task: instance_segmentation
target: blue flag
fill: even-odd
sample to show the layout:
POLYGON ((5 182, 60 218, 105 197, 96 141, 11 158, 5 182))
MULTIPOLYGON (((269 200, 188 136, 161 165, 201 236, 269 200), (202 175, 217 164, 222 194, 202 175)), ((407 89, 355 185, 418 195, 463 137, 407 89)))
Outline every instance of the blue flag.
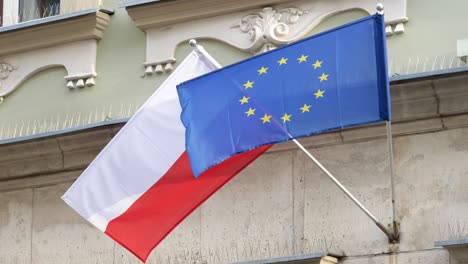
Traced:
POLYGON ((272 51, 248 59, 178 85, 179 99, 183 109, 181 118, 186 130, 186 147, 194 174, 197 177, 207 169, 220 163, 233 155, 247 151, 263 145, 276 143, 333 130, 357 125, 390 120, 389 83, 387 69, 384 18, 380 15, 373 15, 272 51))

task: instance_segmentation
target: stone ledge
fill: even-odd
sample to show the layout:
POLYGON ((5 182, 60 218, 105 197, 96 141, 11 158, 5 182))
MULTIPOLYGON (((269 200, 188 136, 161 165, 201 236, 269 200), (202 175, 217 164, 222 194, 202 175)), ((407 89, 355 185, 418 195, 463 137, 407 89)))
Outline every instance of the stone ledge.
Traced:
POLYGON ((15 53, 47 47, 81 40, 94 39, 98 40, 102 38, 103 32, 110 20, 110 16, 96 9, 89 9, 91 10, 82 11, 70 14, 56 16, 35 21, 27 22, 8 27, 0 28, 0 56, 15 53))
POLYGON ((0 181, 0 192, 6 191, 10 191, 28 188, 32 188, 48 186, 66 182, 72 182, 78 178, 82 171, 83 170, 75 170, 71 171, 52 173, 48 173, 44 175, 39 175, 28 177, 19 178, 10 180, 6 180, 0 181))
MULTIPOLYGON (((33 138, 29 137, 27 141, 11 142, 4 144, 0 144, 0 183, 14 179, 60 172, 66 170, 78 170, 83 169, 88 165, 125 123, 112 123, 105 125, 88 128, 64 134, 54 133, 56 134, 43 138, 33 138)), ((417 81, 410 83, 392 85, 392 93, 393 113, 399 113, 401 118, 395 118, 393 122, 393 137, 405 135, 424 133, 468 127, 468 109, 466 103, 468 99, 468 86, 463 84, 468 81, 468 76, 456 76, 448 77, 443 80, 417 81), (443 112, 439 109, 450 109, 443 112)), ((305 146, 311 148, 361 141, 386 137, 385 125, 381 123, 326 133, 300 139, 305 146)), ((278 144, 269 151, 271 152, 289 150, 297 147, 290 142, 278 144)))
POLYGON ((215 0, 207 0, 194 2, 193 0, 188 1, 149 1, 139 2, 132 5, 131 2, 122 4, 121 7, 125 7, 132 18, 135 22, 137 27, 143 30, 154 27, 158 27, 188 21, 201 18, 221 15, 243 10, 258 8, 267 5, 272 5, 291 2, 296 0, 258 0, 254 1, 246 0, 227 0, 223 1, 215 0))
POLYGON ((338 263, 338 260, 334 254, 330 254, 323 252, 315 253, 302 255, 283 257, 267 259, 234 263, 237 264, 271 264, 275 263, 304 264, 334 264, 338 263))
POLYGON ((457 260, 460 264, 464 263, 468 263, 468 239, 461 239, 457 240, 434 241, 434 246, 436 246, 443 247, 449 251, 450 256, 457 260))

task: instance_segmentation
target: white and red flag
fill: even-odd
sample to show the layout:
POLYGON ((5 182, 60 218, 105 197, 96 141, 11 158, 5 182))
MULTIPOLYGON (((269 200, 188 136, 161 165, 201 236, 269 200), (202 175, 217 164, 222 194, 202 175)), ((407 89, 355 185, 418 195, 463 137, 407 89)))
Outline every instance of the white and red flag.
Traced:
POLYGON ((176 89, 177 84, 220 68, 219 64, 200 47, 196 47, 188 56, 146 102, 101 152, 63 196, 64 201, 86 219, 145 262, 152 250, 184 219, 216 191, 270 147, 264 146, 242 154, 237 155, 205 172, 197 179, 193 176, 185 148, 185 128, 180 120, 181 109, 176 89))

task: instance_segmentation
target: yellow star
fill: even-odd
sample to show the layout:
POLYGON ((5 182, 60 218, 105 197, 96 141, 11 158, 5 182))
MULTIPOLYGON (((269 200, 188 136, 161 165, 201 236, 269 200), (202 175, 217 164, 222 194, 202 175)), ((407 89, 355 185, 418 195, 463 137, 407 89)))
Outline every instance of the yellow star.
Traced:
POLYGON ((280 66, 284 64, 287 64, 288 58, 286 58, 282 57, 281 60, 278 61, 278 62, 280 66))
POLYGON ((321 61, 317 60, 312 66, 315 68, 313 69, 321 68, 322 66, 323 61, 321 61))
POLYGON ((270 120, 270 118, 273 116, 265 114, 262 118, 260 118, 263 122, 264 123, 268 123, 272 122, 270 120))
POLYGON ((270 68, 262 67, 261 69, 257 70, 259 74, 259 75, 266 74, 268 69, 270 68))
POLYGON ((291 120, 290 119, 292 115, 288 115, 286 112, 283 117, 280 118, 284 121, 282 122, 285 123, 288 121, 290 122, 291 120))
POLYGON ((253 88, 253 86, 254 82, 248 81, 244 84, 242 85, 246 88, 245 89, 253 88))
POLYGON ((308 57, 308 56, 302 54, 302 56, 296 60, 300 61, 299 62, 299 63, 306 62, 308 57))
POLYGON ((302 111, 302 113, 309 112, 310 112, 310 109, 311 105, 304 104, 304 106, 300 108, 302 111))
POLYGON ((255 114, 255 110, 257 109, 248 108, 250 109, 246 112, 245 113, 247 114, 247 118, 248 117, 255 114))
POLYGON ((248 102, 250 98, 251 97, 245 97, 245 96, 240 100, 239 101, 241 104, 242 105, 246 103, 248 103, 248 102))
POLYGON ((320 82, 324 81, 328 81, 328 76, 330 75, 323 73, 322 75, 318 77, 320 80, 320 82))
POLYGON ((321 91, 320 89, 315 93, 314 94, 316 97, 316 99, 320 97, 324 97, 324 92, 326 91, 321 91))

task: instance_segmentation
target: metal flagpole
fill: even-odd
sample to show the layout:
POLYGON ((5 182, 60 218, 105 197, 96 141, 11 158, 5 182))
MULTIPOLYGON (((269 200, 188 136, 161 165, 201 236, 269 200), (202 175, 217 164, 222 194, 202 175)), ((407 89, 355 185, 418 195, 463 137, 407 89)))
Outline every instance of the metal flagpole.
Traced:
MULTIPOLYGON (((397 214, 396 207, 395 184, 394 179, 395 175, 394 170, 394 160, 393 143, 392 130, 391 121, 386 121, 387 140, 388 148, 389 159, 390 171, 391 186, 392 208, 393 230, 393 238, 395 242, 399 242, 399 230, 397 214)), ((384 15, 384 6, 381 2, 376 7, 377 13, 380 15, 384 15)))
POLYGON ((395 175, 394 170, 394 162, 393 141, 392 134, 391 121, 386 121, 387 134, 387 138, 389 157, 390 170, 391 188, 392 202, 393 232, 394 240, 397 241, 399 240, 399 233, 398 220, 397 216, 396 207, 395 184, 394 179, 395 175))
POLYGON ((393 241, 394 239, 393 235, 375 216, 356 199, 338 180, 319 162, 298 140, 292 139, 293 142, 312 160, 330 179, 349 197, 367 216, 372 219, 372 220, 377 226, 380 229, 386 234, 389 239, 389 241, 393 241))

